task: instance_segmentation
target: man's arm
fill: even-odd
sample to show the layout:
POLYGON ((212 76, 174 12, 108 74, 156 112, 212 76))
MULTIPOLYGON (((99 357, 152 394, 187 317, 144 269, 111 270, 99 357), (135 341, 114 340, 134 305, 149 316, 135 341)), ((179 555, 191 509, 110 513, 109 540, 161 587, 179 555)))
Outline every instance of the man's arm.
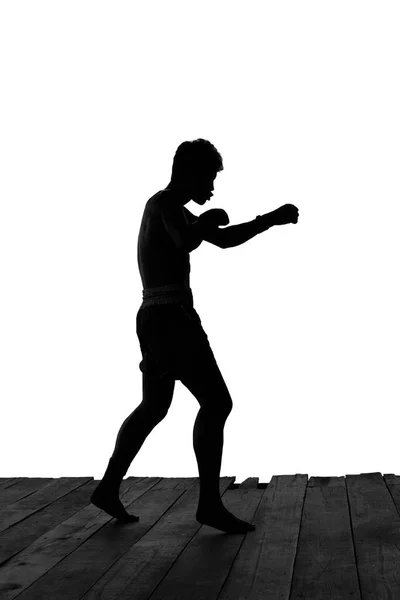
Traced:
POLYGON ((202 238, 222 248, 227 248, 239 245, 247 241, 256 235, 267 230, 272 226, 298 222, 299 211, 296 206, 290 204, 286 204, 271 212, 263 215, 259 215, 252 221, 220 229, 218 227, 206 232, 202 238))
POLYGON ((260 233, 267 230, 275 224, 271 215, 269 213, 261 216, 257 216, 254 220, 236 225, 230 226, 223 229, 216 228, 206 233, 203 239, 221 248, 227 248, 237 246, 244 243, 260 233))
POLYGON ((182 208, 176 205, 165 207, 161 214, 166 228, 178 248, 182 248, 189 252, 198 247, 203 239, 222 248, 228 248, 242 244, 255 236, 275 225, 280 225, 290 223, 297 223, 299 212, 297 208, 289 203, 271 212, 263 215, 258 215, 254 220, 221 229, 217 226, 212 226, 206 221, 202 221, 201 216, 195 221, 196 217, 186 210, 192 222, 188 224, 185 219, 182 208))

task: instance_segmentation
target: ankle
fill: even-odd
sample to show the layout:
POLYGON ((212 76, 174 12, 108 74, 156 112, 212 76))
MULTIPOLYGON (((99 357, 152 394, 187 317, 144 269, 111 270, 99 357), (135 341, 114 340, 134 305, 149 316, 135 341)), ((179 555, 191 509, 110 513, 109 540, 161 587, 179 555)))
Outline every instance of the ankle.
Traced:
POLYGON ((204 495, 199 497, 199 500, 198 505, 200 509, 212 509, 214 510, 218 508, 222 508, 223 504, 221 499, 219 495, 207 496, 204 495))
POLYGON ((119 481, 114 478, 104 476, 102 480, 101 480, 99 484, 103 489, 109 491, 107 492, 115 493, 119 494, 119 490, 121 483, 121 481, 119 481))

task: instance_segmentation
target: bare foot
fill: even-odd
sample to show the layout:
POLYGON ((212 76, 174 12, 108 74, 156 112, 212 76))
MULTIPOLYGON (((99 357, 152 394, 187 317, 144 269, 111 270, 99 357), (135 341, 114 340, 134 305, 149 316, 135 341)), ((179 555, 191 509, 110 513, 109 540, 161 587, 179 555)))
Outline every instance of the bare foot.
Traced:
POLYGON ((231 513, 222 505, 222 507, 218 507, 214 509, 210 508, 205 509, 199 508, 196 513, 196 519, 199 523, 207 525, 228 533, 244 533, 255 530, 255 526, 236 517, 231 513))
POLYGON ((113 493, 108 490, 104 484, 100 483, 92 494, 90 499, 91 503, 119 521, 126 522, 137 522, 140 517, 127 513, 127 512, 119 499, 117 492, 113 493))

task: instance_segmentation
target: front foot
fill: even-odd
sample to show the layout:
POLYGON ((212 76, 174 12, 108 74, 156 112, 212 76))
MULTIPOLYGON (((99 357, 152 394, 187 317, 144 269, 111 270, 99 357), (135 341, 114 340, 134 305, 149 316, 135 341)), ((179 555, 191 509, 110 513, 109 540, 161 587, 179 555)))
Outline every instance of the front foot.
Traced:
POLYGON ((139 517, 128 513, 122 504, 116 492, 112 493, 104 484, 100 483, 91 495, 90 501, 93 505, 102 510, 111 516, 121 522, 127 523, 130 522, 138 522, 139 517))
POLYGON ((210 508, 202 509, 199 507, 196 513, 196 519, 199 523, 207 525, 230 534, 246 533, 255 530, 255 526, 236 517, 223 506, 215 509, 210 508))

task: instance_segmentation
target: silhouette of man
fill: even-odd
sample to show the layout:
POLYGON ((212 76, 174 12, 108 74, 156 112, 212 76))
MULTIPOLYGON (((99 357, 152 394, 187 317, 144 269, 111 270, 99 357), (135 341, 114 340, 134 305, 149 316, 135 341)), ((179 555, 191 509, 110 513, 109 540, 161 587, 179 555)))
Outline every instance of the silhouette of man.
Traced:
POLYGON ((229 533, 243 533, 255 529, 254 525, 238 519, 224 507, 218 490, 223 446, 223 431, 226 420, 232 408, 232 400, 209 343, 199 316, 194 307, 189 278, 190 269, 189 254, 205 240, 221 248, 230 248, 243 243, 273 226, 297 222, 299 211, 294 205, 287 204, 269 213, 257 216, 254 220, 220 229, 230 222, 227 213, 221 209, 211 209, 196 217, 183 206, 191 200, 202 206, 212 198, 216 174, 223 169, 222 157, 214 146, 207 140, 184 141, 177 149, 173 162, 171 180, 167 187, 154 195, 146 202, 138 238, 138 263, 143 286, 143 302, 137 314, 137 331, 143 358, 140 364, 143 383, 143 400, 123 423, 118 434, 115 447, 104 476, 91 497, 91 502, 122 522, 137 521, 138 517, 127 513, 119 498, 119 486, 130 465, 149 433, 166 415, 171 404, 176 380, 180 380, 196 398, 200 406, 194 425, 193 444, 198 466, 200 485, 199 500, 196 515, 197 521, 229 533))

